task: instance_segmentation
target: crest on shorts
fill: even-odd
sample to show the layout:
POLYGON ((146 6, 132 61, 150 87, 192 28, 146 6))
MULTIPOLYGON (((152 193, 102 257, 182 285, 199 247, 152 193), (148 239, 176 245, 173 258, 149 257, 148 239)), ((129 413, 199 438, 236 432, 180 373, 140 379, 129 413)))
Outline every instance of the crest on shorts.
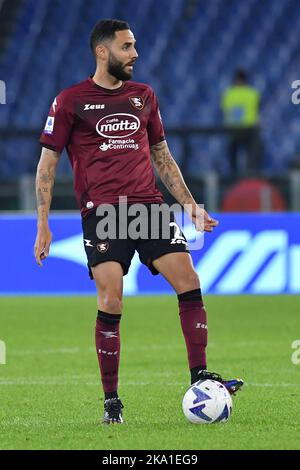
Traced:
POLYGON ((129 100, 132 106, 137 109, 140 110, 142 110, 144 107, 144 101, 142 97, 129 97, 129 100))
POLYGON ((106 253, 109 247, 109 242, 101 242, 103 243, 98 243, 97 246, 97 250, 101 253, 106 253))

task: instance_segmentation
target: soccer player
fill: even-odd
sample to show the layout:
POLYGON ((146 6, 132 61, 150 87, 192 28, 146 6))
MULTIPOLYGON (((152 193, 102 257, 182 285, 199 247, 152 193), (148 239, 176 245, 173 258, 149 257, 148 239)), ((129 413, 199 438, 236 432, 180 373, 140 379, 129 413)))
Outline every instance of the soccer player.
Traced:
MULTIPOLYGON (((41 266, 43 261, 48 255, 52 237, 48 223, 48 218, 57 163, 62 150, 66 147, 74 175, 74 188, 82 216, 83 235, 90 274, 96 284, 98 295, 98 311, 95 336, 96 348, 105 398, 103 423, 122 423, 122 403, 118 395, 118 373, 120 353, 120 323, 122 311, 122 294, 123 276, 127 274, 132 257, 137 249, 141 260, 153 274, 161 273, 174 289, 178 296, 181 325, 186 344, 192 383, 207 378, 221 381, 232 394, 244 383, 240 380, 223 381, 220 375, 206 371, 207 321, 198 276, 194 269, 185 237, 174 221, 174 214, 170 213, 171 222, 166 222, 176 230, 167 239, 161 235, 161 226, 158 238, 141 239, 113 237, 99 239, 96 233, 96 225, 102 217, 97 217, 96 210, 105 204, 112 204, 116 211, 115 222, 121 224, 119 211, 121 207, 120 196, 126 196, 128 204, 143 203, 151 217, 150 207, 156 205, 159 209, 163 202, 162 195, 156 185, 152 162, 159 176, 176 200, 187 209, 196 228, 210 232, 219 224, 197 205, 186 185, 179 169, 170 153, 165 137, 156 96, 148 85, 131 81, 134 64, 138 57, 133 33, 126 22, 109 19, 97 22, 90 36, 90 45, 96 60, 96 73, 82 82, 64 90, 54 99, 40 142, 43 148, 37 170, 36 187, 37 198, 38 228, 35 246, 36 261, 41 266)), ((166 221, 161 220, 162 227, 166 221)))

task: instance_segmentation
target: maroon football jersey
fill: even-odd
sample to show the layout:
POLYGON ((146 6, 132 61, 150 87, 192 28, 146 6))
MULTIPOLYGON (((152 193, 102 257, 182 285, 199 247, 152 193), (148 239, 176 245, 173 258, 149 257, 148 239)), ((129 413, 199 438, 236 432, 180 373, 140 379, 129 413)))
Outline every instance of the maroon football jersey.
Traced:
POLYGON ((54 100, 43 132, 40 139, 42 145, 59 153, 66 148, 74 173, 74 187, 77 200, 83 215, 89 210, 103 203, 117 204, 120 196, 127 196, 128 202, 163 202, 162 195, 156 185, 149 147, 165 139, 156 95, 148 85, 131 81, 124 82, 120 88, 113 90, 105 89, 95 83, 91 77, 84 81, 62 91, 54 100))

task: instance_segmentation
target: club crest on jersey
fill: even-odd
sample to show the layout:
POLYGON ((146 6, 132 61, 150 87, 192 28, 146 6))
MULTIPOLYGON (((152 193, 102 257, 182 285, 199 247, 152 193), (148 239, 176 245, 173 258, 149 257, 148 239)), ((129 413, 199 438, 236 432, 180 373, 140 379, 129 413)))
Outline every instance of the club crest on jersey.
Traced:
POLYGON ((135 109, 142 110, 144 107, 144 101, 142 97, 129 97, 129 100, 131 104, 135 109))

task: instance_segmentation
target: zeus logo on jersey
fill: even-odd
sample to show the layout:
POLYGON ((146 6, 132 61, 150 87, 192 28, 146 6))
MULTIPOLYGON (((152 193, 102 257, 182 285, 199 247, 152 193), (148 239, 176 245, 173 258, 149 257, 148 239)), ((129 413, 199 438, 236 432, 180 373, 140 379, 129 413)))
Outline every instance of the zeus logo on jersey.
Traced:
POLYGON ((103 104, 92 104, 94 105, 88 104, 83 105, 85 106, 84 111, 89 110, 105 109, 105 105, 103 104))
POLYGON ((54 124, 55 118, 50 116, 48 116, 44 130, 44 133, 47 134, 53 134, 54 124))
POLYGON ((116 114, 112 114, 104 117, 97 123, 96 128, 97 132, 103 137, 108 138, 122 139, 128 137, 132 135, 138 131, 140 127, 140 121, 137 116, 125 113, 120 113, 116 114))

